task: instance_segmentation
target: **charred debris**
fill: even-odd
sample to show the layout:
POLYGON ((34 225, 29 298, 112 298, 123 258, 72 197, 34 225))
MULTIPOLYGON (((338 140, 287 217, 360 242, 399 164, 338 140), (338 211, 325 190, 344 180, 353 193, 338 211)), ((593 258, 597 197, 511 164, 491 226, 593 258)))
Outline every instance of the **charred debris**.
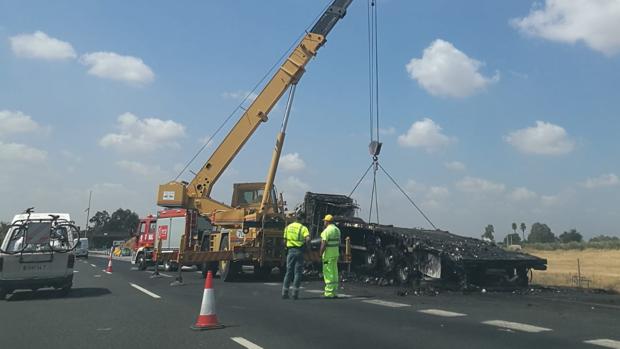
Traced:
POLYGON ((529 286, 529 270, 546 270, 547 260, 523 253, 507 251, 491 243, 477 239, 455 235, 447 231, 397 227, 390 225, 371 224, 355 216, 358 205, 347 195, 322 194, 307 192, 303 203, 297 209, 311 233, 313 240, 319 239, 324 215, 328 213, 333 215, 342 235, 342 242, 347 237, 351 238, 352 251, 351 274, 364 281, 374 280, 381 284, 397 283, 403 285, 431 285, 435 287, 466 290, 479 288, 496 289, 515 289, 529 286))

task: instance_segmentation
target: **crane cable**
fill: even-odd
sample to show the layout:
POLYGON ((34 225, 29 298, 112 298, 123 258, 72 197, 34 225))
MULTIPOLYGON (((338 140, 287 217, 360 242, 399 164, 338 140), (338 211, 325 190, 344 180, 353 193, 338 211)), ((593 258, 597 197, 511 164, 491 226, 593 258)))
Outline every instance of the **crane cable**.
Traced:
POLYGON ((262 77, 245 96, 241 101, 210 136, 193 156, 186 164, 174 179, 173 181, 177 181, 202 152, 210 145, 212 141, 239 110, 242 109, 244 104, 250 97, 263 83, 272 73, 277 67, 281 65, 284 60, 299 43, 304 36, 307 35, 308 31, 327 10, 331 4, 328 3, 323 9, 312 21, 306 28, 292 43, 262 77))
POLYGON ((373 175, 368 222, 371 223, 374 209, 377 223, 379 225, 379 210, 378 197, 377 174, 380 169, 412 205, 417 210, 433 229, 438 230, 436 226, 407 193, 379 162, 379 155, 381 147, 380 138, 379 78, 378 30, 378 11, 377 0, 368 0, 368 9, 367 16, 368 28, 367 32, 368 40, 368 65, 369 87, 369 110, 370 144, 369 148, 372 158, 372 162, 358 181, 348 196, 350 198, 358 188, 371 169, 373 169, 373 175))

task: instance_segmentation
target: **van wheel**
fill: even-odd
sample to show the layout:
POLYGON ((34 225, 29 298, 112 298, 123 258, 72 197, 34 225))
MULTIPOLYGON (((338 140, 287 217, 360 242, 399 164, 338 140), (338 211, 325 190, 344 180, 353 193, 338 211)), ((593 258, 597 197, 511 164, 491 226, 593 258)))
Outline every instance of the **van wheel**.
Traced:
POLYGON ((61 297, 65 297, 69 294, 72 287, 72 283, 70 283, 64 286, 60 289, 60 295, 61 297))

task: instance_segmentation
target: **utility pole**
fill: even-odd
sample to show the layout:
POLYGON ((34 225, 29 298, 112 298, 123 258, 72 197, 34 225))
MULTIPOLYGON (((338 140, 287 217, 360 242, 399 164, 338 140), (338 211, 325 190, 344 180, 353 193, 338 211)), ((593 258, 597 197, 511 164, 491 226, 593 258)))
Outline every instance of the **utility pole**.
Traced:
POLYGON ((85 233, 85 237, 88 238, 88 229, 90 214, 91 203, 92 195, 92 190, 90 190, 89 195, 88 207, 86 210, 86 216, 85 233))

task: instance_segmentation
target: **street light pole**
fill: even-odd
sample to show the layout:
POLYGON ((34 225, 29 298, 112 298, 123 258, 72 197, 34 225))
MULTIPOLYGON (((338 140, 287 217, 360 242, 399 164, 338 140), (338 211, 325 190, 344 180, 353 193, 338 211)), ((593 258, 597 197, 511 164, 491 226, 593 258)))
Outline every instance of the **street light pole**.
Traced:
POLYGON ((86 210, 87 214, 86 216, 85 233, 85 237, 88 238, 87 233, 88 235, 88 229, 90 214, 91 203, 92 195, 92 190, 90 190, 89 195, 88 207, 86 210))

